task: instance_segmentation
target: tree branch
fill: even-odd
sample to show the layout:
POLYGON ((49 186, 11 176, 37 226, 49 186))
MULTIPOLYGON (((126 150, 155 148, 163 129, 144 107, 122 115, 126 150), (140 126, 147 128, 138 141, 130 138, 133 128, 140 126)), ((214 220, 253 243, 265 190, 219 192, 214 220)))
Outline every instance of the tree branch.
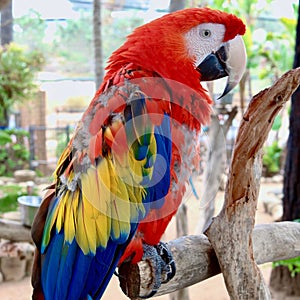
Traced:
MULTIPOLYGON (((170 282, 162 285, 156 295, 163 295, 192 285, 207 279, 220 273, 220 267, 215 252, 208 239, 204 234, 194 236, 186 236, 173 240, 168 243, 174 259, 176 263, 177 271, 175 276, 170 282)), ((259 264, 295 257, 300 255, 300 251, 298 243, 300 239, 300 223, 288 222, 277 222, 279 223, 257 225, 254 229, 253 234, 253 244, 255 261, 259 264)), ((135 300, 139 295, 143 296, 149 294, 149 290, 141 288, 146 285, 145 282, 149 281, 149 265, 145 262, 139 262, 137 266, 123 273, 119 270, 121 284, 129 297, 135 300), (128 294, 129 291, 136 292, 133 294, 128 294)))
POLYGON ((225 192, 225 201, 223 209, 217 217, 212 222, 206 233, 216 253, 225 281, 226 286, 231 299, 270 299, 270 293, 256 264, 253 257, 252 240, 252 232, 254 224, 259 190, 262 162, 262 148, 265 141, 272 126, 275 117, 283 106, 289 99, 300 83, 300 68, 289 71, 285 74, 272 86, 253 97, 245 113, 241 122, 232 158, 228 180, 225 192))

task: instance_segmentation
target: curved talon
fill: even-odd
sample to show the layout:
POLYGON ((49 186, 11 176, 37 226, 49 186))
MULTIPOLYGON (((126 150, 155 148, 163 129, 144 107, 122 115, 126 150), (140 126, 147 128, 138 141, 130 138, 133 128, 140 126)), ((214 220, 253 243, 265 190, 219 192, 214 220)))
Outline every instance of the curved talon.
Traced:
POLYGON ((162 242, 158 242, 160 243, 154 246, 156 249, 158 254, 165 262, 167 265, 172 259, 172 257, 170 252, 167 247, 167 244, 162 242))
POLYGON ((147 293, 149 289, 151 292, 145 296, 138 296, 142 299, 147 299, 154 296, 157 292, 161 285, 166 283, 170 281, 175 275, 176 271, 176 267, 175 262, 173 259, 172 254, 168 247, 166 243, 161 242, 154 246, 143 243, 143 248, 144 252, 143 257, 143 261, 147 261, 151 272, 152 277, 152 281, 147 284, 148 286, 147 293))
POLYGON ((171 253, 169 249, 168 248, 166 243, 160 242, 160 243, 155 246, 154 246, 157 251, 158 254, 166 264, 164 268, 166 279, 162 280, 162 282, 163 284, 168 282, 175 276, 176 272, 176 266, 171 253))
POLYGON ((176 272, 176 265, 174 260, 173 260, 168 264, 167 268, 168 266, 168 271, 166 272, 167 278, 163 281, 161 282, 164 284, 168 282, 175 276, 176 272))

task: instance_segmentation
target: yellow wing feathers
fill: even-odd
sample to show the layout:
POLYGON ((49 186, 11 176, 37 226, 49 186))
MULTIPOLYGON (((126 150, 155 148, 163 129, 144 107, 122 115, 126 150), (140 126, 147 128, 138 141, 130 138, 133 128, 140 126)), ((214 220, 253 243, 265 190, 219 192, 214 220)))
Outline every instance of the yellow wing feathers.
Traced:
MULTIPOLYGON (((78 186, 74 191, 67 189, 62 193, 51 218, 50 229, 55 226, 57 233, 64 229, 65 241, 71 243, 75 237, 80 247, 85 254, 90 252, 95 253, 97 248, 101 247, 105 248, 109 239, 122 243, 127 239, 131 228, 131 223, 138 222, 140 218, 144 216, 145 212, 143 201, 146 195, 146 190, 139 184, 145 174, 149 175, 151 168, 144 168, 145 160, 139 161, 135 159, 131 149, 129 149, 122 160, 122 164, 111 156, 101 158, 96 165, 90 165, 88 169, 80 175, 78 186)), ((74 179, 74 172, 73 170, 68 175, 74 179)))
POLYGON ((151 180, 157 149, 154 127, 150 118, 143 113, 139 116, 140 111, 144 112, 146 106, 137 104, 131 109, 132 119, 125 124, 123 119, 117 115, 111 118, 111 122, 99 128, 97 132, 85 134, 85 130, 90 127, 82 123, 78 128, 73 139, 61 156, 54 174, 58 189, 57 197, 49 215, 44 237, 45 248, 50 240, 51 231, 55 228, 56 232, 63 231, 66 242, 72 243, 74 238, 84 254, 96 252, 97 248, 106 248, 109 239, 119 243, 124 243, 132 232, 132 224, 137 223, 145 216, 146 212, 143 202, 147 196, 147 182, 151 180))

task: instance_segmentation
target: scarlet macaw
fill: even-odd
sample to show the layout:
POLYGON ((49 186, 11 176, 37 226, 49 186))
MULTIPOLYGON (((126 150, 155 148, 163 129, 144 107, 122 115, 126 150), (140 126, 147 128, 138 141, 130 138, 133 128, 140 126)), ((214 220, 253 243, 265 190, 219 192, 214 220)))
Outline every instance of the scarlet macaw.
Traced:
MULTIPOLYGON (((245 68, 246 56, 241 36, 245 31, 245 24, 234 15, 207 8, 191 8, 166 15, 136 29, 121 47, 110 56, 104 80, 79 123, 73 137, 61 156, 54 174, 55 179, 41 205, 32 227, 32 235, 36 248, 32 279, 34 290, 32 299, 100 299, 118 264, 126 259, 135 263, 143 258, 145 245, 155 246, 159 243, 162 235, 180 203, 191 171, 198 162, 197 140, 202 125, 209 120, 211 99, 200 82, 229 76, 224 94, 228 93, 240 80, 245 68)), ((171 264, 171 256, 165 255, 166 264, 171 264)), ((170 279, 174 274, 174 269, 167 274, 170 279)))

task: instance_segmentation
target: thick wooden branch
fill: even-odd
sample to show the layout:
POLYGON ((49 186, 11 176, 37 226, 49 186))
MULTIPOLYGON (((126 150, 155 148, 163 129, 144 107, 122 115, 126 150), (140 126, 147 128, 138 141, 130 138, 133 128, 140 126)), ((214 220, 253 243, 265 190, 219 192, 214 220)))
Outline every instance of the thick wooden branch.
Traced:
POLYGON ((271 87, 254 96, 247 109, 241 122, 232 158, 228 181, 225 192, 225 201, 223 209, 220 213, 213 221, 206 233, 216 253, 225 281, 227 289, 231 299, 270 299, 270 293, 253 258, 252 239, 252 232, 255 220, 255 215, 260 184, 262 148, 273 123, 275 117, 280 110, 289 99, 300 83, 300 68, 289 71, 285 74, 271 87))
POLYGON ((31 235, 30 230, 31 229, 24 226, 19 222, 12 221, 3 219, 0 218, 0 239, 4 239, 8 240, 12 242, 32 242, 31 235))
MULTIPOLYGON (((195 236, 186 236, 173 240, 168 243, 176 263, 177 271, 175 276, 170 282, 162 285, 156 295, 163 295, 192 285, 216 275, 220 273, 220 267, 214 250, 206 236, 204 234, 195 236)), ((295 257, 300 255, 300 248, 298 244, 300 239, 300 224, 291 222, 277 222, 279 223, 257 225, 254 229, 253 233, 254 255, 256 262, 259 264, 295 257)), ((146 288, 150 272, 146 262, 141 262, 137 265, 133 265, 131 269, 121 269, 120 278, 121 285, 126 293, 131 299, 135 299, 139 296, 147 295, 150 291, 146 288)))

